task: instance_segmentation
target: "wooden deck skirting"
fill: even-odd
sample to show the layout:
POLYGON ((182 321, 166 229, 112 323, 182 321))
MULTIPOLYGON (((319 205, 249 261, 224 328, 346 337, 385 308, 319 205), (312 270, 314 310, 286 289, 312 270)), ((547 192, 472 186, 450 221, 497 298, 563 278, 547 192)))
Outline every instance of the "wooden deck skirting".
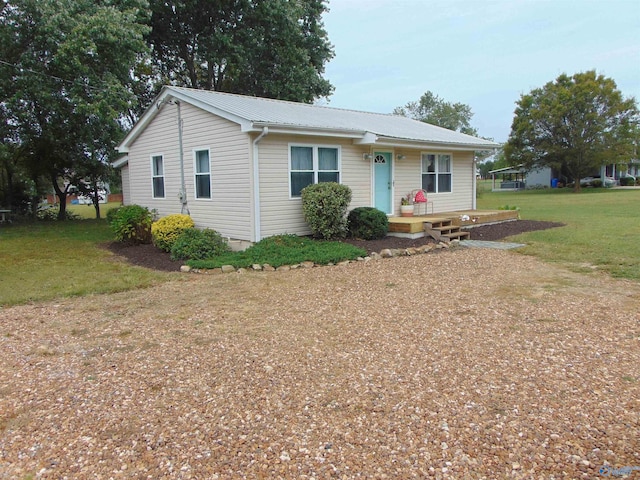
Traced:
POLYGON ((454 225, 462 227, 470 227, 484 224, 497 223, 514 220, 518 220, 518 212, 513 210, 466 210, 462 211, 444 212, 432 215, 425 215, 409 217, 389 217, 389 235, 396 236, 416 238, 420 237, 424 235, 424 226, 425 222, 429 222, 433 223, 447 220, 451 220, 454 225))

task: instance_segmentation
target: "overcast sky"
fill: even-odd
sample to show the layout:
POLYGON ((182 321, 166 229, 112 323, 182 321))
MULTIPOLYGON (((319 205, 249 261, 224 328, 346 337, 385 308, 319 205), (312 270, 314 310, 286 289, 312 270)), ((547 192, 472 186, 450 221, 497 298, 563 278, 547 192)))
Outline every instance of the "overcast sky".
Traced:
POLYGON ((524 94, 553 80, 562 73, 572 74, 592 69, 614 79, 625 97, 634 96, 640 103, 640 0, 329 0, 330 12, 324 15, 325 26, 336 55, 327 65, 325 76, 336 87, 328 106, 391 114, 394 108, 418 99, 425 91, 431 91, 447 101, 467 103, 474 113, 472 124, 483 135, 503 143, 508 137, 516 101, 524 94))

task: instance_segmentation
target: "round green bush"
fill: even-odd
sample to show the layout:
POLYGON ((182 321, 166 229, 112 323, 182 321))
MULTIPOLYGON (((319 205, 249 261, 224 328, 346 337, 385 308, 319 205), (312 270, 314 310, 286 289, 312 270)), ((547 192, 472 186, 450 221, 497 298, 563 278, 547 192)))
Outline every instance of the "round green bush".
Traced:
POLYGON ((210 229, 206 229, 188 228, 182 232, 172 245, 171 252, 171 258, 174 260, 202 260, 209 259, 229 251, 230 249, 226 241, 217 231, 210 229))
POLYGON ((382 239, 387 235, 389 227, 388 217, 384 212, 372 207, 359 207, 350 211, 348 217, 348 223, 349 233, 351 237, 366 240, 382 239))
POLYGON ((620 177, 619 182, 621 186, 633 186, 635 185, 635 181, 634 177, 628 176, 624 177, 620 177))
POLYGON ((146 244, 151 243, 151 234, 152 214, 147 208, 137 205, 129 205, 118 208, 113 214, 108 216, 108 221, 117 241, 135 244, 146 244))
POLYGON ((352 193, 350 187, 334 182, 323 182, 305 187, 302 191, 302 206, 304 218, 308 224, 314 236, 326 239, 343 238, 346 234, 347 219, 346 215, 348 206, 351 201, 352 193))
POLYGON ((189 215, 183 214, 173 214, 162 218, 155 222, 151 226, 151 232, 154 245, 163 251, 170 252, 174 243, 181 234, 187 229, 195 227, 195 224, 193 220, 189 215))

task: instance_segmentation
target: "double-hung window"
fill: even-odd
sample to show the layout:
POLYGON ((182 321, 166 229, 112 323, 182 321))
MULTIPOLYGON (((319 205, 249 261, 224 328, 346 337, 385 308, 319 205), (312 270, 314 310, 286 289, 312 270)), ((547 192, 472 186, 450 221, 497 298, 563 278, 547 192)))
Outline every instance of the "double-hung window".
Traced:
POLYGON ((194 170, 195 174, 195 198, 200 199, 211 199, 211 169, 209 149, 194 150, 194 158, 195 166, 194 170))
POLYGON ((443 193, 452 191, 452 158, 451 154, 440 154, 422 153, 422 188, 428 192, 433 193, 443 193))
POLYGON ((154 155, 151 157, 152 169, 152 192, 153 198, 165 198, 164 168, 163 161, 163 155, 154 155))
POLYGON ((292 198, 297 198, 301 196, 302 189, 309 185, 324 182, 340 182, 340 151, 338 147, 295 145, 290 145, 290 194, 292 198))

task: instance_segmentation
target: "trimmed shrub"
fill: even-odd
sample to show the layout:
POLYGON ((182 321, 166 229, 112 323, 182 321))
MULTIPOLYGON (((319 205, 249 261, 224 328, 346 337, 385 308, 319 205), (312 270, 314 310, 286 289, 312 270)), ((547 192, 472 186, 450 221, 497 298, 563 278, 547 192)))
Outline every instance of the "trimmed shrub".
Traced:
POLYGON ((342 238, 346 235, 347 220, 346 215, 348 206, 351 201, 352 193, 350 187, 333 182, 322 182, 324 183, 313 184, 306 187, 302 190, 302 205, 304 217, 315 237, 327 239, 342 238))
POLYGON ((225 239, 216 231, 212 229, 206 229, 188 228, 182 232, 172 245, 171 252, 171 258, 174 260, 202 260, 209 259, 230 251, 230 249, 225 239))
POLYGON ((106 214, 106 220, 109 225, 111 225, 118 212, 121 208, 124 208, 121 206, 108 210, 106 214))
POLYGON ((151 234, 154 245, 163 251, 170 252, 174 243, 181 234, 187 229, 195 227, 195 223, 189 215, 183 214, 173 214, 162 218, 155 222, 151 226, 151 234))
POLYGON ((629 176, 625 177, 621 177, 619 180, 621 186, 634 186, 635 184, 635 180, 633 177, 629 176))
POLYGON ((367 240, 383 239, 387 234, 389 227, 388 217, 384 212, 372 207, 359 207, 350 211, 347 218, 349 233, 351 237, 367 240))
POLYGON ((594 188, 601 188, 603 184, 602 180, 598 179, 594 179, 591 183, 591 186, 594 188))
POLYGON ((118 208, 113 214, 108 216, 110 226, 115 235, 115 239, 121 242, 135 244, 146 244, 151 243, 151 234, 152 214, 147 208, 137 205, 129 205, 118 208))

